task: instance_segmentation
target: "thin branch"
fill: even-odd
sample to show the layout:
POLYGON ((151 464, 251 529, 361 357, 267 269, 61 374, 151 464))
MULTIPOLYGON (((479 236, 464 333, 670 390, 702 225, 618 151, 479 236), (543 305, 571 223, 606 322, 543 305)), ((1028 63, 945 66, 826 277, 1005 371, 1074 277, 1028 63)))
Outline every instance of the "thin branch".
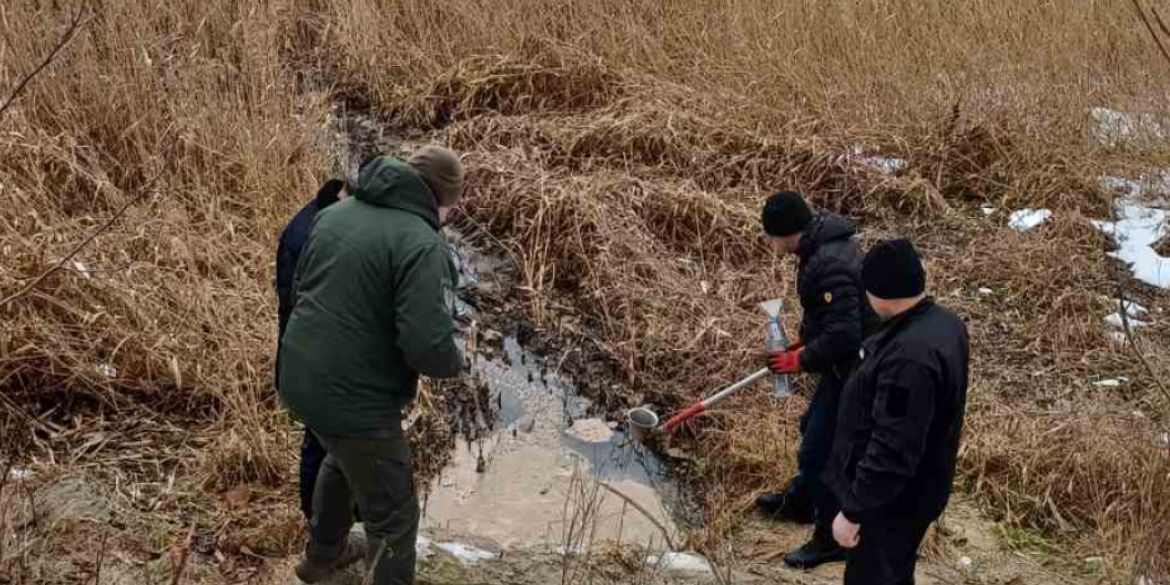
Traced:
POLYGON ((361 581, 362 585, 371 585, 373 584, 376 571, 384 556, 388 548, 389 540, 387 539, 383 539, 378 548, 374 557, 367 570, 367 572, 361 581))
POLYGON ((1145 10, 1142 6, 1139 0, 1132 0, 1134 6, 1143 22, 1146 26, 1155 42, 1159 48, 1167 63, 1170 63, 1170 52, 1162 41, 1145 10))
POLYGON ((78 254, 115 223, 133 206, 143 200, 152 192, 152 188, 163 175, 166 170, 165 164, 139 191, 135 196, 131 198, 111 217, 96 229, 90 235, 50 268, 21 289, 0 301, 0 309, 19 298, 29 293, 50 276, 61 270, 78 254))
POLYGON ((0 108, 0 119, 36 76, 46 69, 63 49, 75 38, 77 34, 90 20, 84 18, 85 10, 80 8, 74 16, 66 33, 58 42, 53 49, 40 64, 22 79, 0 108))

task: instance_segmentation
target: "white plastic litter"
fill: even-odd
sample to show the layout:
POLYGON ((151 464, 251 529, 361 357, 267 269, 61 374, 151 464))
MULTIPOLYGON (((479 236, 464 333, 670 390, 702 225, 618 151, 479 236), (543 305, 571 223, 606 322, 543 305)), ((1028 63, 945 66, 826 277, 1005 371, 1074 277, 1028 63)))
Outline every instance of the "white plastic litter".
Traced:
POLYGON ((1027 231, 1040 225, 1049 219, 1053 213, 1047 209, 1023 209, 1012 213, 1009 219, 1009 226, 1018 231, 1027 231))
POLYGON ((1098 387, 1113 388, 1122 386, 1124 384, 1129 382, 1129 378, 1125 377, 1117 377, 1115 378, 1107 378, 1093 382, 1093 385, 1098 387))
POLYGON ((701 556, 695 554, 678 552, 666 552, 661 557, 657 556, 648 556, 645 561, 647 566, 658 566, 666 570, 693 573, 698 573, 713 574, 713 569, 708 560, 701 556))

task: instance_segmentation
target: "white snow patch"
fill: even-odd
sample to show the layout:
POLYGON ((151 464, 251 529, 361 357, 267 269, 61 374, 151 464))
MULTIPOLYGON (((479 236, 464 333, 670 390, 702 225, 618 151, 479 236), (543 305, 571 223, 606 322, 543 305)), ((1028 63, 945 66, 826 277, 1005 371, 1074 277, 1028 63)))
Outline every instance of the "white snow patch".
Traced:
MULTIPOLYGON (((1124 324, 1120 313, 1113 313, 1105 317, 1105 322, 1111 326, 1120 329, 1124 329, 1124 324)), ((1137 329, 1149 325, 1147 322, 1136 319, 1131 316, 1129 319, 1129 324, 1132 329, 1137 329)))
POLYGON ((1130 198, 1119 201, 1116 211, 1117 221, 1094 221, 1093 224, 1101 231, 1113 237, 1118 246, 1118 251, 1108 254, 1126 263, 1129 267, 1135 278, 1154 286, 1170 290, 1170 259, 1157 254, 1153 247, 1164 237, 1170 234, 1170 212, 1146 206, 1130 198))
POLYGON ((1164 433, 1157 437, 1157 441, 1161 446, 1170 448, 1170 433, 1164 433))
POLYGON ((977 292, 981 295, 985 296, 994 294, 995 291, 992 289, 984 287, 980 287, 977 292))
POLYGON ((453 555, 464 564, 475 564, 481 561, 498 558, 498 554, 487 551, 459 542, 450 542, 437 544, 437 547, 453 555))
POLYGON ((703 557, 695 554, 676 552, 666 552, 661 557, 657 556, 648 556, 645 561, 647 566, 658 566, 664 569, 681 572, 713 574, 714 571, 709 561, 703 557))
POLYGON ((981 209, 985 216, 991 216, 997 212, 997 208, 991 205, 985 205, 981 207, 981 209))
POLYGON ((1091 114, 1097 124, 1095 135, 1100 142, 1112 146, 1137 138, 1156 139, 1163 140, 1170 136, 1170 129, 1153 115, 1124 112, 1099 107, 1091 109, 1091 114))
POLYGON ((1009 226, 1018 231, 1027 231, 1040 225, 1049 219, 1053 213, 1047 209, 1023 209, 1012 213, 1009 219, 1009 226))
POLYGON ((1123 345, 1128 343, 1128 339, 1124 333, 1119 331, 1112 331, 1107 334, 1111 341, 1119 345, 1123 345))
POLYGON ((23 480, 32 479, 36 475, 34 471, 18 467, 14 467, 9 471, 9 475, 12 479, 23 480))
POLYGON ((963 567, 970 567, 973 565, 973 561, 970 557, 964 556, 959 559, 959 564, 963 567))

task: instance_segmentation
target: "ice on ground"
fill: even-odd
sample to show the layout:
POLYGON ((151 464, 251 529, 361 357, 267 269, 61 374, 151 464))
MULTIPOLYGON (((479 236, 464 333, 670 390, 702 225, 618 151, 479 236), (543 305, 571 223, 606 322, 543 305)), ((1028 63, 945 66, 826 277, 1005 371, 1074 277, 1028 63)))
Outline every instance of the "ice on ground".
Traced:
POLYGON ((714 571, 709 561, 703 557, 695 554, 678 552, 666 552, 661 557, 657 556, 648 556, 645 561, 647 566, 657 566, 667 570, 683 572, 712 574, 714 571))
POLYGON ((1102 143, 1113 146, 1138 138, 1164 140, 1170 137, 1170 129, 1154 115, 1137 113, 1123 112, 1101 107, 1091 109, 1090 113, 1096 123, 1095 136, 1102 143))
POLYGON ((1170 290, 1170 259, 1159 255, 1154 248, 1160 240, 1170 234, 1170 212, 1150 207, 1130 198, 1120 200, 1115 211, 1118 221, 1093 221, 1094 226, 1115 240, 1118 249, 1108 255, 1126 263, 1135 277, 1145 283, 1170 290))
POLYGON ((457 542, 450 542, 437 544, 437 547, 453 555, 464 564, 471 565, 484 560, 488 560, 498 558, 498 554, 483 550, 476 547, 457 542))
POLYGON ((419 535, 416 540, 416 555, 419 560, 428 558, 433 554, 432 549, 433 542, 427 537, 419 535))
POLYGON ((1053 213, 1047 209, 1023 209, 1012 213, 1009 219, 1009 226, 1018 231, 1027 231, 1040 225, 1049 219, 1053 213))

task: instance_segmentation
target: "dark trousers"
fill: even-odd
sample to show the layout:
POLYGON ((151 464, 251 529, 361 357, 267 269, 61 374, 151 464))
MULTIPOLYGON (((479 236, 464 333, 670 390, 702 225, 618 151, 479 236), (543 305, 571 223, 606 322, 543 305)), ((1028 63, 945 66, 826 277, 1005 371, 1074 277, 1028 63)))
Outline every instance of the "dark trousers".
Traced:
POLYGON ((410 585, 414 583, 416 557, 415 548, 420 517, 419 502, 414 488, 410 448, 407 439, 397 431, 393 436, 350 438, 317 435, 327 454, 321 466, 315 490, 309 542, 306 553, 310 558, 331 561, 341 557, 349 530, 354 524, 353 508, 355 501, 362 511, 368 546, 367 562, 377 564, 372 585, 410 585))
POLYGON ((820 479, 829 459, 836 430, 837 412, 844 381, 833 372, 821 376, 807 411, 800 420, 802 439, 798 454, 799 485, 813 502, 816 508, 816 523, 819 530, 829 529, 831 535, 831 525, 840 508, 835 495, 820 479))
POLYGON ((844 585, 914 585, 914 575, 917 559, 917 551, 933 519, 918 519, 862 523, 859 544, 848 552, 844 581, 844 585))
MULTIPOLYGON (((327 453, 325 449, 312 431, 306 427, 301 449, 301 456, 299 473, 301 509, 307 521, 312 521, 313 500, 316 484, 322 464, 326 457, 327 453)), ((363 522, 358 508, 355 504, 354 513, 356 522, 363 522)))

